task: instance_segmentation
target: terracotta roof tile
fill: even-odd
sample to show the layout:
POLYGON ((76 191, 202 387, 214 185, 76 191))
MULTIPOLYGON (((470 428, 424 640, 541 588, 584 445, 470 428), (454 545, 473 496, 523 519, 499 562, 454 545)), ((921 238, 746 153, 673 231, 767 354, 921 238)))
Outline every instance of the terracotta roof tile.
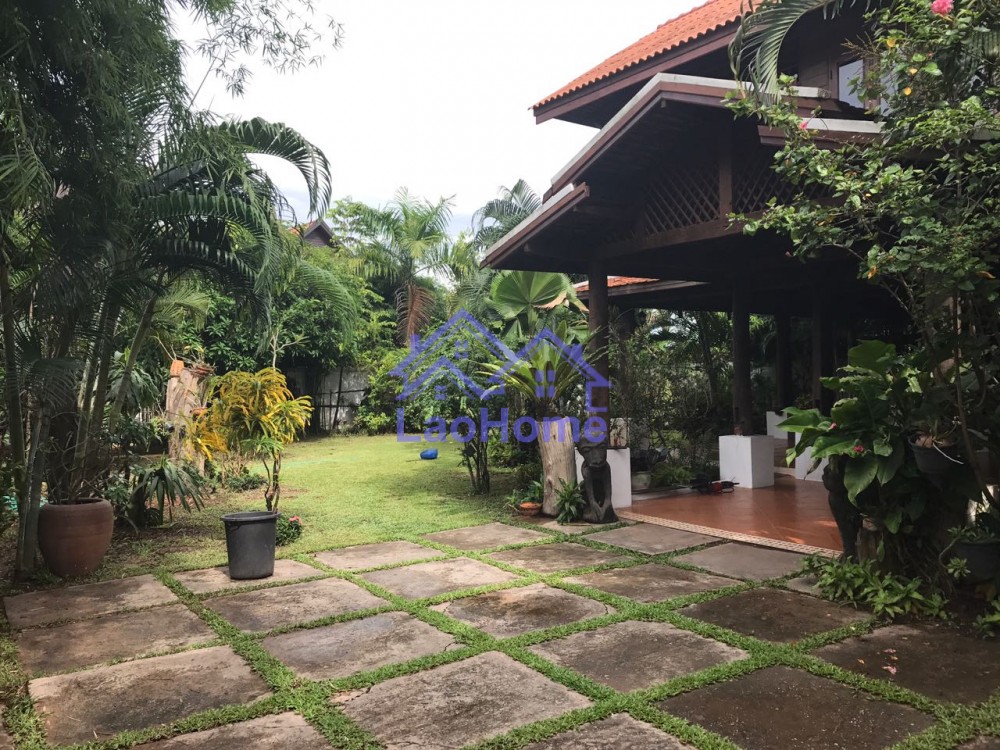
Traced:
MULTIPOLYGON (((613 288, 637 284, 650 283, 659 280, 655 279, 640 277, 618 276, 608 276, 608 287, 613 288)), ((579 282, 573 286, 577 292, 587 292, 589 289, 589 282, 579 282)))
POLYGON ((598 65, 534 105, 536 108, 639 64, 667 51, 694 40, 739 19, 742 13, 743 0, 710 0, 684 14, 659 26, 656 30, 598 65))

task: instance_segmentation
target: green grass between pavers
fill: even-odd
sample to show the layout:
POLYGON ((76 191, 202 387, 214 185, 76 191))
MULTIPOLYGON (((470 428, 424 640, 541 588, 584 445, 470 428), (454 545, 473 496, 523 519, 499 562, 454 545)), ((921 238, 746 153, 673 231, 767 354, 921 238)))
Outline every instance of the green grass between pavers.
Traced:
MULTIPOLYGON (((622 711, 680 738, 699 750, 733 750, 736 745, 724 738, 661 710, 654 704, 664 699, 776 665, 798 668, 861 690, 875 698, 910 705, 934 716, 934 727, 899 744, 900 750, 944 750, 983 734, 1000 734, 1000 696, 985 705, 969 707, 938 703, 889 682, 869 679, 810 656, 809 650, 872 629, 875 621, 867 620, 788 644, 767 642, 688 617, 680 611, 685 606, 780 582, 734 582, 723 589, 678 597, 666 602, 645 604, 564 579, 571 576, 651 562, 698 570, 677 558, 697 548, 650 556, 610 546, 581 536, 549 532, 547 539, 472 553, 420 538, 425 533, 501 519, 511 522, 498 498, 468 498, 466 476, 446 448, 437 462, 420 462, 413 448, 382 437, 307 442, 292 449, 285 474, 289 491, 282 510, 302 517, 307 531, 297 543, 282 549, 281 555, 314 566, 317 577, 337 577, 351 582, 386 600, 386 605, 248 635, 205 605, 205 598, 299 582, 295 581, 250 585, 239 590, 196 595, 183 587, 169 572, 225 563, 219 514, 256 505, 255 494, 219 498, 206 513, 180 517, 173 534, 188 542, 173 551, 158 531, 139 541, 145 549, 121 549, 97 575, 97 579, 152 571, 213 629, 218 640, 182 650, 223 643, 234 649, 266 682, 274 695, 248 706, 232 706, 206 711, 162 727, 122 733, 112 739, 78 746, 90 750, 110 750, 290 710, 298 711, 337 748, 356 750, 381 746, 342 712, 331 697, 490 651, 501 652, 594 701, 590 707, 524 726, 475 746, 483 750, 521 747, 622 711), (661 621, 744 650, 748 658, 685 675, 647 689, 621 693, 537 655, 530 648, 539 643, 627 620, 661 621), (314 681, 299 678, 264 649, 261 642, 269 635, 343 622, 385 611, 403 611, 455 637, 458 648, 339 679, 314 681), (517 574, 517 580, 415 600, 404 599, 352 572, 331 569, 306 553, 392 539, 408 539, 436 552, 435 559, 469 557, 517 574), (430 607, 446 601, 540 582, 605 603, 617 611, 588 620, 508 638, 497 638, 430 607), (503 549, 558 542, 569 541, 622 554, 619 562, 541 575, 495 560, 488 553, 503 549)), ((25 692, 26 676, 18 666, 8 625, 0 622, 0 699, 8 705, 4 719, 20 750, 44 750, 42 726, 25 692)), ((420 562, 380 566, 399 567, 420 562)))

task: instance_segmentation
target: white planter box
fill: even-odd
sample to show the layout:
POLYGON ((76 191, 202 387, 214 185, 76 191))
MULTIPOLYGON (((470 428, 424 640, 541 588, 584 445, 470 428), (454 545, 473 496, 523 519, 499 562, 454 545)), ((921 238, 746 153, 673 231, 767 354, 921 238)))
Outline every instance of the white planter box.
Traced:
MULTIPOLYGON (((607 460, 611 470, 612 486, 612 506, 617 509, 631 507, 632 502, 630 453, 629 448, 621 448, 607 450, 607 460)), ((582 472, 583 458, 577 449, 575 453, 576 458, 577 478, 579 482, 583 482, 582 472)))
POLYGON ((823 459, 815 470, 811 472, 808 472, 813 462, 810 448, 806 448, 800 456, 796 458, 794 465, 795 478, 800 480, 821 482, 824 470, 828 463, 827 459, 823 459))
POLYGON ((785 420, 785 416, 783 412, 778 412, 766 411, 767 433, 770 437, 781 438, 787 438, 787 432, 778 428, 778 425, 785 420))
POLYGON ((756 436, 725 435, 719 438, 720 479, 736 482, 741 487, 750 488, 769 487, 774 485, 774 448, 773 437, 764 435, 756 436))

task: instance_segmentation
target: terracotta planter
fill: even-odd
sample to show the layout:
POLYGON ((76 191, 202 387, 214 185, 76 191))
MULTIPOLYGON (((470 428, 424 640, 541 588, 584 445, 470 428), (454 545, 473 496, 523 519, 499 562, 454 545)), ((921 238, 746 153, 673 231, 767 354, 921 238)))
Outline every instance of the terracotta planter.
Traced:
POLYGON ((61 578, 70 578, 88 575, 99 567, 110 545, 113 530, 114 518, 111 504, 107 500, 92 499, 66 504, 45 504, 40 510, 38 533, 39 547, 50 571, 61 578))
POLYGON ((522 503, 518 505, 518 509, 521 514, 525 516, 535 516, 540 513, 542 506, 541 504, 528 502, 529 503, 522 503))

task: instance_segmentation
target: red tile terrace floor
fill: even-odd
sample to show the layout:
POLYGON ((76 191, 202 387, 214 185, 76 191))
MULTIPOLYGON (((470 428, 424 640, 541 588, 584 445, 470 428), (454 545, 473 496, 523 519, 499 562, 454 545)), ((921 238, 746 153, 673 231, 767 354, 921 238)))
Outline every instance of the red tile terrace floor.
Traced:
POLYGON ((782 542, 840 551, 842 547, 836 525, 829 508, 826 491, 821 482, 801 481, 785 475, 777 475, 775 486, 768 488, 749 489, 737 487, 731 494, 705 495, 683 491, 656 495, 648 494, 634 496, 630 514, 640 515, 654 523, 656 519, 782 542))

